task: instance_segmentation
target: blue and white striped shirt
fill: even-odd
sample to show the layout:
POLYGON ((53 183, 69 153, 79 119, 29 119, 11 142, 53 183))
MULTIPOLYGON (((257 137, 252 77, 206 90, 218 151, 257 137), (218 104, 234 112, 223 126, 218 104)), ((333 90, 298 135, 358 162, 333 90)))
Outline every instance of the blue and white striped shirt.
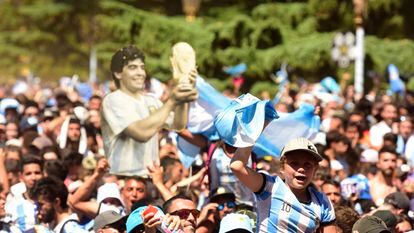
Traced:
POLYGON ((265 179, 264 188, 257 193, 256 192, 257 202, 257 213, 258 217, 257 222, 257 232, 268 232, 272 233, 277 232, 314 232, 322 225, 329 224, 335 220, 335 215, 333 207, 326 195, 318 191, 314 187, 309 186, 308 190, 312 200, 308 203, 301 203, 282 180, 282 179, 277 176, 264 175, 265 179))

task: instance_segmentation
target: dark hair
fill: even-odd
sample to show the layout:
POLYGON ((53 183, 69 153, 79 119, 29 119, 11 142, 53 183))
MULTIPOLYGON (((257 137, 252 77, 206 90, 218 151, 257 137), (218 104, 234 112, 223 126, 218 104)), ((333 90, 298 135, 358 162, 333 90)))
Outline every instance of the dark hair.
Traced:
POLYGON ((325 180, 321 186, 322 187, 327 184, 329 184, 335 186, 335 187, 340 189, 341 187, 340 183, 337 181, 332 179, 328 179, 326 180, 325 180))
POLYGON ((160 165, 163 167, 164 173, 163 177, 164 181, 165 182, 171 178, 171 174, 168 170, 169 167, 173 167, 176 163, 181 163, 179 159, 168 157, 170 156, 165 156, 167 157, 163 157, 160 161, 160 165))
POLYGON ((346 136, 335 130, 334 131, 328 132, 326 135, 326 147, 328 148, 330 147, 332 143, 337 142, 344 142, 345 144, 349 144, 349 141, 347 137, 346 139, 346 136))
POLYGON ((81 125, 81 121, 74 116, 70 118, 69 123, 70 124, 77 124, 81 125))
POLYGON ((126 183, 130 180, 136 180, 134 181, 140 182, 146 185, 146 181, 143 177, 137 176, 129 176, 125 178, 125 183, 126 183))
POLYGON ((68 190, 64 184, 63 181, 61 181, 54 177, 46 177, 37 181, 30 193, 31 199, 32 197, 35 201, 36 200, 41 196, 50 202, 54 202, 56 198, 60 198, 60 206, 63 210, 68 208, 67 200, 68 194, 68 190))
POLYGON ((356 211, 349 207, 343 206, 336 206, 335 209, 335 217, 336 215, 335 225, 342 229, 343 233, 352 233, 352 228, 355 222, 359 219, 359 215, 356 211))
POLYGON ((23 113, 24 114, 25 114, 27 109, 30 107, 34 107, 36 108, 40 111, 39 105, 34 101, 30 100, 29 100, 25 103, 25 107, 23 113))
POLYGON ((191 201, 193 200, 189 197, 185 195, 181 194, 177 194, 166 201, 165 202, 163 205, 163 208, 164 212, 168 213, 168 209, 169 209, 173 201, 178 199, 182 199, 191 201))
POLYGON ((121 87, 120 86, 119 80, 116 78, 114 73, 118 73, 122 72, 124 66, 128 64, 129 62, 134 60, 137 59, 141 59, 142 62, 145 62, 145 57, 142 51, 135 46, 133 45, 129 45, 118 50, 112 57, 110 67, 112 73, 112 77, 114 81, 117 88, 121 87))
POLYGON ((168 157, 164 157, 160 160, 160 164, 164 169, 165 172, 166 170, 166 168, 170 166, 174 166, 174 164, 178 162, 179 164, 180 162, 181 161, 175 158, 173 158, 166 156, 168 157))
POLYGON ((58 148, 54 145, 52 146, 47 146, 42 149, 39 153, 42 157, 43 158, 46 153, 52 152, 56 154, 59 161, 60 158, 61 160, 61 154, 59 152, 58 148))
POLYGON ((361 124, 356 122, 348 122, 345 129, 347 130, 349 128, 355 127, 357 129, 358 133, 359 137, 358 135, 358 139, 361 139, 363 136, 363 132, 361 124))
POLYGON ((22 157, 22 149, 20 147, 12 145, 9 145, 5 147, 5 149, 6 153, 11 152, 16 152, 18 155, 20 161, 22 157))
POLYGON ((30 155, 27 155, 23 156, 20 165, 21 163, 21 167, 20 170, 23 171, 24 166, 31 164, 38 164, 43 172, 43 162, 38 156, 32 155, 28 154, 30 155))
POLYGON ((82 165, 83 155, 77 152, 71 152, 71 153, 67 155, 64 159, 64 163, 68 168, 74 165, 82 165))
POLYGON ((395 149, 395 147, 391 146, 384 146, 379 150, 378 154, 380 158, 381 156, 381 154, 384 153, 390 153, 396 155, 398 158, 398 155, 395 149))
POLYGON ((99 95, 93 94, 95 95, 92 95, 89 99, 89 101, 93 99, 97 99, 102 100, 102 97, 99 95))
POLYGON ((68 168, 64 162, 60 160, 49 160, 51 161, 46 161, 44 165, 44 171, 47 175, 48 176, 53 176, 57 178, 62 181, 64 181, 65 180, 68 173, 68 168))
POLYGON ((5 162, 5 168, 7 172, 13 172, 13 173, 21 171, 21 169, 20 160, 12 159, 6 159, 5 162))
POLYGON ((396 144, 398 139, 398 136, 390 132, 383 135, 383 140, 386 141, 393 142, 391 143, 396 144))

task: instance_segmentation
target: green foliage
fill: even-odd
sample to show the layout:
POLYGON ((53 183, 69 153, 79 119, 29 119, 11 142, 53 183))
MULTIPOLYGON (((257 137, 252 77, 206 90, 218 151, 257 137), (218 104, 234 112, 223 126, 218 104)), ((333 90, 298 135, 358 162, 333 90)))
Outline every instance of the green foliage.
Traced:
POLYGON ((266 81, 258 81, 257 83, 256 81, 250 90, 250 93, 255 96, 260 97, 263 91, 264 92, 268 92, 271 97, 272 97, 276 94, 277 90, 277 85, 274 84, 274 83, 266 81))
POLYGON ((410 77, 410 78, 407 85, 407 89, 411 91, 414 91, 414 77, 410 77))
MULTIPOLYGON (((89 52, 93 46, 98 51, 98 74, 102 80, 110 78, 109 64, 112 54, 118 49, 127 44, 135 44, 145 52, 148 74, 165 81, 171 77, 169 56, 171 45, 182 40, 188 42, 196 49, 199 74, 212 79, 218 89, 222 90, 232 86, 231 81, 223 71, 223 67, 245 62, 248 66, 246 74, 246 88, 252 86, 254 92, 264 89, 277 90, 269 82, 269 75, 279 68, 282 62, 288 62, 292 75, 312 80, 317 80, 327 75, 338 76, 338 69, 332 60, 330 55, 334 34, 338 31, 354 31, 352 0, 256 1, 240 1, 239 5, 231 1, 203 1, 201 16, 194 22, 188 23, 182 15, 177 15, 175 2, 161 1, 166 7, 161 4, 151 4, 151 0, 141 1, 99 0, 78 1, 74 0, 21 0, 19 1, 4 1, 0 6, 0 15, 5 19, 0 22, 0 66, 3 75, 17 75, 23 67, 29 67, 36 74, 44 78, 55 79, 63 75, 80 74, 83 79, 87 77, 89 52), (153 12, 137 8, 139 4, 153 12), (153 11, 167 13, 162 14, 153 11)), ((381 73, 390 62, 396 64, 402 74, 414 74, 414 65, 410 62, 414 49, 414 44, 411 39, 414 35, 414 17, 410 10, 414 7, 414 0, 377 0, 369 2, 366 12, 364 26, 366 30, 366 69, 381 73)))

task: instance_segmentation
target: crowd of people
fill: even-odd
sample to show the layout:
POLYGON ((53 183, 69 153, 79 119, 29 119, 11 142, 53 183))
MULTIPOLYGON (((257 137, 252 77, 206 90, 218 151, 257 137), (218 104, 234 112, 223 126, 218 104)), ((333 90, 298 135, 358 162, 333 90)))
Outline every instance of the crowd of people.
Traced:
MULTIPOLYGON (((164 84, 146 76, 144 55, 133 45, 115 52, 112 62, 113 83, 109 92, 97 85, 91 85, 92 92, 87 97, 76 85, 53 85, 29 80, 19 81, 19 86, 5 85, 0 87, 0 183, 0 232, 195 232, 199 233, 232 232, 316 232, 411 232, 414 228, 414 130, 412 117, 414 113, 414 93, 409 91, 401 95, 388 95, 380 90, 373 89, 364 96, 356 95, 351 83, 345 83, 337 93, 329 93, 333 98, 312 94, 321 84, 304 82, 288 84, 274 107, 277 112, 294 112, 302 102, 312 103, 321 119, 320 130, 313 137, 296 139, 286 145, 279 156, 255 156, 250 148, 236 148, 221 140, 211 141, 201 135, 194 135, 186 129, 178 131, 171 130, 177 121, 169 118, 175 110, 175 117, 183 115, 179 106, 193 101, 198 97, 195 88, 174 83, 164 84), (176 138, 177 134, 200 147, 199 156, 188 169, 182 164, 176 138)), ((226 92, 230 99, 237 97, 226 92)))

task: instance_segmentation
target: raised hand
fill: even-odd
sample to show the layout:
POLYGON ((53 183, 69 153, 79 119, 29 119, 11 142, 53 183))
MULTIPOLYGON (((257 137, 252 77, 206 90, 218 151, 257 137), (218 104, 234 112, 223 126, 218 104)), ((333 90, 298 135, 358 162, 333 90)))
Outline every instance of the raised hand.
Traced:
POLYGON ((154 184, 161 183, 162 185, 163 181, 163 167, 161 167, 158 163, 154 161, 153 164, 154 165, 147 166, 148 171, 151 178, 154 184))
POLYGON ((96 166, 95 171, 94 171, 97 175, 102 176, 106 173, 107 173, 110 167, 108 162, 106 158, 102 157, 103 158, 100 158, 96 166))

